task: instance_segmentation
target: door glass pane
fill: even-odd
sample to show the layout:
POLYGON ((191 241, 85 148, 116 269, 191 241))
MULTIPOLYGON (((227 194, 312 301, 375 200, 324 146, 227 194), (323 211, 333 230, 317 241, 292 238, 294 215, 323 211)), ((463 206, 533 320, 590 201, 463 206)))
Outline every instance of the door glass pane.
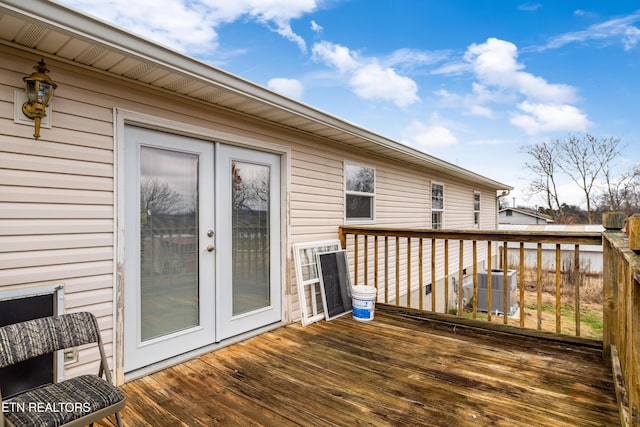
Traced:
POLYGON ((270 213, 269 208, 270 192, 270 170, 269 166, 233 161, 232 166, 232 270, 233 316, 256 310, 270 305, 270 232, 269 221, 270 213))
POLYGON ((140 159, 140 299, 141 337, 144 341, 199 325, 198 236, 198 155, 148 147, 141 147, 140 159))

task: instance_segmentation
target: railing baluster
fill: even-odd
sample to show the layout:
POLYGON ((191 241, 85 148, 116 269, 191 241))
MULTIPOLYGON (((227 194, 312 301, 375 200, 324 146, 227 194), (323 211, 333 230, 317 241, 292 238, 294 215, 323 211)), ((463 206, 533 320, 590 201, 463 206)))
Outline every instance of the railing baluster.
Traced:
POLYGON ((400 244, 399 237, 396 237, 395 240, 396 244, 395 259, 395 268, 396 288, 396 305, 400 305, 400 244))
POLYGON ((358 285, 358 280, 359 274, 358 276, 359 262, 359 246, 358 239, 359 235, 358 234, 354 234, 354 259, 355 257, 354 264, 354 284, 358 285))
POLYGON ((474 277, 473 284, 473 292, 474 296, 473 297, 473 301, 472 306, 473 304, 472 315, 473 319, 477 319, 477 301, 478 297, 477 268, 477 262, 478 264, 477 255, 477 241, 473 240, 472 244, 473 260, 473 279, 474 277))
POLYGON ((368 242, 368 235, 364 234, 364 243, 363 241, 364 248, 364 279, 363 283, 364 285, 368 285, 368 255, 369 251, 368 242))
POLYGON ((510 285, 508 278, 508 250, 507 243, 506 240, 503 244, 503 262, 502 260, 503 269, 503 324, 508 324, 508 316, 510 297, 508 294, 511 290, 510 285))
POLYGON ((537 329, 542 331, 542 243, 538 243, 537 246, 537 329))
POLYGON ((419 239, 418 260, 419 282, 419 306, 420 310, 424 310, 423 301, 424 290, 423 269, 423 239, 421 238, 419 239))
POLYGON ((385 295, 384 302, 387 303, 389 302, 389 240, 388 236, 385 235, 385 295))
POLYGON ((407 239, 407 307, 411 307, 411 266, 411 239, 409 236, 407 239))
POLYGON ((436 239, 432 239, 431 244, 431 309, 433 312, 437 312, 436 301, 436 239))
POLYGON ((582 280, 582 276, 580 273, 580 257, 579 246, 577 243, 574 248, 574 270, 575 292, 575 312, 576 332, 576 336, 581 336, 580 328, 581 326, 581 315, 580 292, 581 284, 582 280))
POLYGON ((487 277, 487 320, 491 322, 492 316, 491 318, 492 302, 492 293, 493 295, 492 288, 492 252, 493 242, 488 240, 488 245, 487 268, 488 272, 487 277))
POLYGON ((375 235, 374 238, 374 285, 377 291, 379 288, 379 263, 378 242, 378 235, 375 235))
POLYGON ((445 276, 444 289, 445 309, 445 313, 448 313, 449 309, 449 263, 449 240, 445 238, 444 243, 444 258, 445 256, 444 265, 444 272, 445 276))
POLYGON ((556 244, 555 256, 556 264, 555 274, 556 300, 556 307, 555 311, 556 317, 556 332, 559 333, 561 332, 561 257, 560 244, 556 244))
POLYGON ((519 261, 519 300, 520 322, 520 327, 525 328, 525 307, 524 277, 525 262, 524 251, 524 242, 520 242, 519 261))
POLYGON ((459 269, 457 291, 457 314, 458 316, 462 315, 462 294, 461 283, 463 275, 464 263, 464 241, 459 239, 459 269))

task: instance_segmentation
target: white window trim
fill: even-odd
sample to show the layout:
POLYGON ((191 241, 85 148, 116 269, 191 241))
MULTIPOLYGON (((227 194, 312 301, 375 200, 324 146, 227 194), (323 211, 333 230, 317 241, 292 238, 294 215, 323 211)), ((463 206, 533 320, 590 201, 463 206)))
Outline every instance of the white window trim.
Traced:
POLYGON ((377 172, 376 168, 370 165, 359 163, 358 162, 344 161, 343 164, 343 218, 345 224, 374 224, 376 220, 376 205, 377 183, 377 172), (347 190, 346 170, 347 166, 352 166, 370 169, 372 169, 374 174, 374 186, 373 193, 351 191, 347 190), (372 219, 351 219, 347 218, 347 195, 355 195, 371 197, 372 199, 372 219))
POLYGON ((480 191, 474 191, 473 194, 473 222, 475 229, 479 229, 480 227, 481 218, 482 204, 482 196, 480 191), (476 194, 478 197, 478 203, 479 205, 477 211, 475 206, 476 198, 476 194), (475 222, 476 216, 476 212, 478 215, 478 221, 477 223, 475 222))
MULTIPOLYGON (((441 229, 445 229, 445 208, 446 204, 445 191, 445 187, 444 183, 435 181, 431 181, 430 186, 430 209, 431 215, 435 212, 441 212, 441 229), (442 197, 443 209, 433 209, 433 185, 438 185, 442 187, 442 197)), ((431 228, 434 229, 433 224, 433 214, 431 217, 431 228)))

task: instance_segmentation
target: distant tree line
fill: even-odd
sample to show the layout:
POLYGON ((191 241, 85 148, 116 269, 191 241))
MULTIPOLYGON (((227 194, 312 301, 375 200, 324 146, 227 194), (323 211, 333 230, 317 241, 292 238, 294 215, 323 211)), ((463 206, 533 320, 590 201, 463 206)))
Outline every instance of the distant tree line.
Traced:
POLYGON ((619 138, 610 137, 604 138, 587 134, 581 137, 571 135, 564 139, 554 139, 531 145, 522 146, 520 150, 529 156, 524 167, 534 174, 529 187, 530 194, 543 196, 544 205, 538 207, 539 212, 552 216, 560 224, 582 223, 592 224, 601 222, 601 213, 609 211, 621 211, 628 215, 640 212, 640 161, 626 170, 619 170, 618 163, 626 148, 619 138), (577 206, 571 206, 563 201, 563 196, 559 190, 559 180, 567 175, 583 193, 586 203, 586 211, 577 206))

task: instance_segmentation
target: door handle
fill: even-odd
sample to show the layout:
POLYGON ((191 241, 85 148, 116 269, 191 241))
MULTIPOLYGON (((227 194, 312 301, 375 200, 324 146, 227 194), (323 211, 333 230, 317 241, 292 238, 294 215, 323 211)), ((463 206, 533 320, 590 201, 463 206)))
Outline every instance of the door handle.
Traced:
POLYGON ((212 252, 214 250, 214 246, 210 244, 208 245, 207 245, 206 249, 208 252, 212 252))

